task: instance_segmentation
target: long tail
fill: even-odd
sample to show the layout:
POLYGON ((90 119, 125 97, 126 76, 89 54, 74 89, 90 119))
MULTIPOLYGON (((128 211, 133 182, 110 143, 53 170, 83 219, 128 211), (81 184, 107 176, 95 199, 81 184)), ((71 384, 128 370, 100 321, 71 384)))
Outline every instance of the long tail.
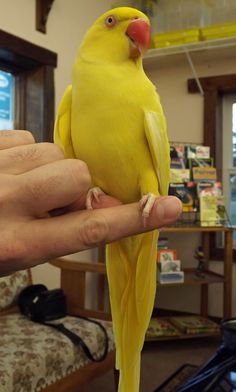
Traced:
POLYGON ((107 267, 114 334, 116 345, 116 367, 120 370, 119 392, 138 392, 140 380, 140 359, 146 331, 149 323, 154 303, 156 288, 156 248, 158 233, 155 231, 124 239, 113 243, 107 246, 107 267))

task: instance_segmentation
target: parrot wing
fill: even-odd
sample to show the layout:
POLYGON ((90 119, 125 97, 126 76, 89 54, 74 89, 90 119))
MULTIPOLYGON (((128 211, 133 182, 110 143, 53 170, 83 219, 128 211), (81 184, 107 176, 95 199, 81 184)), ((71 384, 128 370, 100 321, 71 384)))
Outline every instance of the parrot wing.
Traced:
POLYGON ((166 129, 165 119, 163 114, 158 112, 150 111, 145 111, 144 124, 145 132, 149 147, 153 163, 154 168, 156 172, 159 184, 160 195, 168 195, 169 179, 170 155, 169 143, 167 138, 166 129))
POLYGON ((63 150, 66 158, 74 158, 75 156, 71 136, 71 116, 72 94, 72 85, 69 85, 66 89, 59 106, 54 130, 54 142, 60 146, 63 150))

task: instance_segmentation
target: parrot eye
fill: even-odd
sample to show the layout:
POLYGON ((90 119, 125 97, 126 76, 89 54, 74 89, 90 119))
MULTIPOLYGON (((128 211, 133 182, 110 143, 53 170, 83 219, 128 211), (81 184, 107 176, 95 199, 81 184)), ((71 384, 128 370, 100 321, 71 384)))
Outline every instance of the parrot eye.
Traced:
POLYGON ((107 17, 105 22, 106 26, 110 28, 115 26, 117 22, 116 18, 113 16, 109 16, 107 17))

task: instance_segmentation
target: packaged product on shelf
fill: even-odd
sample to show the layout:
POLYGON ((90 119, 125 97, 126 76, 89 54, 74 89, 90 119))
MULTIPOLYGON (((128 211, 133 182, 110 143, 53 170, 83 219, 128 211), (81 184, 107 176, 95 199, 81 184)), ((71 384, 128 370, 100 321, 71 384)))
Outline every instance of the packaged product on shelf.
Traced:
POLYGON ((211 195, 216 196, 216 190, 218 190, 215 185, 217 183, 213 181, 201 181, 197 183, 197 193, 198 197, 207 195, 211 195))
POLYGON ((174 259, 176 260, 163 260, 158 262, 158 267, 160 270, 160 272, 173 272, 180 271, 181 269, 181 262, 182 261, 174 259))
POLYGON ((200 220, 202 225, 207 226, 221 226, 225 224, 229 220, 226 213, 225 200, 223 195, 222 186, 222 182, 213 182, 201 182, 197 184, 197 191, 200 202, 200 220))
POLYGON ((176 249, 158 249, 157 254, 158 270, 159 268, 160 272, 171 272, 180 271, 181 267, 181 261, 176 259, 176 249))
POLYGON ((158 241, 158 249, 167 249, 168 247, 168 237, 159 236, 158 241))
POLYGON ((191 334, 218 333, 220 332, 220 328, 218 324, 209 319, 199 316, 179 316, 177 317, 172 317, 169 319, 171 323, 177 327, 182 333, 191 334))
POLYGON ((217 205, 217 196, 211 195, 200 195, 200 220, 201 226, 217 226, 221 225, 219 221, 218 222, 217 205))
POLYGON ((222 226, 226 224, 231 224, 231 222, 229 220, 228 214, 226 212, 226 208, 225 199, 223 195, 219 196, 217 196, 217 219, 218 225, 222 226))
POLYGON ((196 210, 198 203, 196 192, 196 184, 191 181, 184 184, 177 184, 171 183, 169 189, 169 194, 177 197, 181 200, 183 207, 183 212, 192 212, 196 210))
POLYGON ((210 148, 209 146, 197 145, 187 145, 186 148, 186 153, 187 159, 192 159, 196 158, 201 159, 209 159, 210 157, 210 148))
POLYGON ((158 262, 165 261, 172 261, 176 259, 176 249, 171 249, 167 248, 169 249, 158 249, 157 254, 157 260, 158 262))
POLYGON ((192 171, 193 179, 193 180, 197 182, 202 181, 216 181, 217 179, 216 167, 193 167, 192 171))
POLYGON ((176 259, 176 249, 158 249, 157 254, 157 280, 161 283, 174 283, 183 282, 184 276, 183 271, 181 271, 181 261, 176 259))
POLYGON ((185 44, 199 41, 200 35, 199 29, 197 28, 191 28, 187 29, 173 31, 165 32, 162 33, 158 32, 152 36, 152 42, 154 47, 157 48, 161 48, 185 44))
POLYGON ((170 153, 172 158, 172 155, 181 158, 185 158, 185 145, 184 143, 170 142, 170 153))
POLYGON ((170 159, 171 157, 170 167, 174 169, 185 169, 186 167, 185 149, 185 145, 181 143, 171 143, 170 146, 170 159))
POLYGON ((213 167, 213 158, 193 158, 188 160, 188 166, 190 170, 195 167, 213 167))
POLYGON ((150 321, 149 326, 146 333, 146 338, 152 338, 166 336, 178 336, 181 334, 179 330, 165 318, 152 318, 150 321))
POLYGON ((171 168, 170 169, 170 182, 177 183, 182 183, 190 181, 190 171, 189 169, 171 168))
POLYGON ((160 284, 183 283, 184 281, 184 271, 165 272, 161 272, 158 268, 157 271, 157 280, 160 284))
POLYGON ((234 37, 236 36, 236 23, 234 20, 234 22, 219 24, 214 25, 205 27, 200 29, 200 34, 201 40, 211 40, 211 39, 215 40, 223 38, 234 37))

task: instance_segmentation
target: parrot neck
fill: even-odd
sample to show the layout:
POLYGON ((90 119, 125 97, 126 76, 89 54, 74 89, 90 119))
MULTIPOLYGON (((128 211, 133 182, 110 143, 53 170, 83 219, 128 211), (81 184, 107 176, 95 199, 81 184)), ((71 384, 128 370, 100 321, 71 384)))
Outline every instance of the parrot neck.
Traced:
POLYGON ((105 68, 108 67, 126 67, 134 69, 143 70, 143 65, 142 58, 141 56, 135 59, 125 58, 127 59, 121 59, 116 61, 112 61, 98 58, 94 59, 94 57, 86 56, 86 54, 81 54, 76 62, 75 67, 80 64, 95 65, 93 66, 105 68))
POLYGON ((125 65, 125 66, 129 65, 135 67, 142 68, 142 57, 141 55, 135 58, 129 58, 129 52, 124 50, 122 51, 118 50, 118 48, 114 47, 113 50, 106 50, 106 48, 102 48, 98 45, 96 46, 92 46, 85 43, 82 43, 77 56, 76 62, 82 62, 85 64, 93 64, 97 66, 118 66, 125 65))

